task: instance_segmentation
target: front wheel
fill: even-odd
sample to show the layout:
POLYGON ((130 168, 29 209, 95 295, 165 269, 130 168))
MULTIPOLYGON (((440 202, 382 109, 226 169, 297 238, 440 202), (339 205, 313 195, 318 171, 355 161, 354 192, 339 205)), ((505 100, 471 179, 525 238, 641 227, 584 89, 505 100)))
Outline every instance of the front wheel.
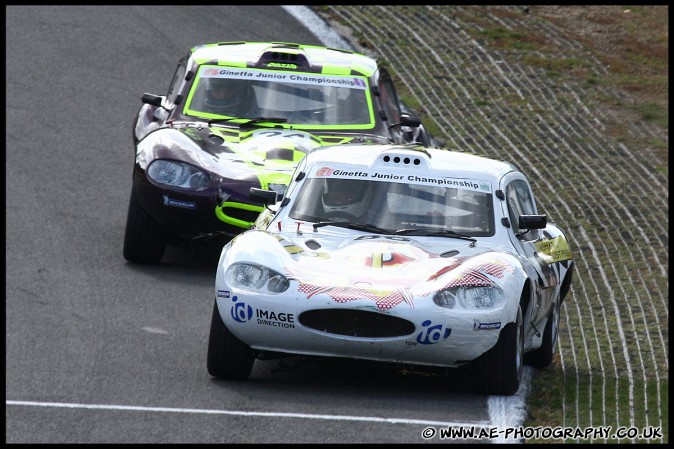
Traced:
POLYGON ((477 390, 483 393, 498 395, 511 395, 516 393, 519 388, 522 375, 523 365, 524 340, 522 310, 518 307, 517 317, 515 322, 507 324, 501 331, 496 345, 473 362, 476 373, 475 377, 477 390))
POLYGON ((253 367, 255 359, 253 351, 246 345, 234 336, 227 328, 222 321, 216 301, 215 302, 212 315, 212 320, 210 330, 207 360, 207 367, 209 374, 215 377, 226 379, 230 379, 243 380, 249 377, 253 367))
POLYGON ((123 256, 129 262, 145 264, 155 264, 159 263, 165 251, 166 243, 163 230, 142 208, 135 193, 132 188, 129 204, 123 250, 123 256))

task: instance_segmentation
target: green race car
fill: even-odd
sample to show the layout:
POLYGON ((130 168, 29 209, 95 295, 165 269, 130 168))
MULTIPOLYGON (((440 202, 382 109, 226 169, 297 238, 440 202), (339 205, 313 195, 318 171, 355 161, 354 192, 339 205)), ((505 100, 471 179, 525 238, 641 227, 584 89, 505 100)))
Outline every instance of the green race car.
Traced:
POLYGON ((135 160, 123 252, 126 261, 140 263, 159 263, 167 245, 182 245, 201 239, 217 238, 225 241, 251 227, 264 205, 249 200, 250 187, 274 190, 282 198, 295 166, 306 154, 317 147, 347 143, 416 143, 423 146, 432 146, 432 138, 418 119, 408 111, 398 97, 390 74, 372 58, 351 51, 293 43, 223 42, 193 47, 179 62, 166 95, 144 94, 134 127, 135 160))

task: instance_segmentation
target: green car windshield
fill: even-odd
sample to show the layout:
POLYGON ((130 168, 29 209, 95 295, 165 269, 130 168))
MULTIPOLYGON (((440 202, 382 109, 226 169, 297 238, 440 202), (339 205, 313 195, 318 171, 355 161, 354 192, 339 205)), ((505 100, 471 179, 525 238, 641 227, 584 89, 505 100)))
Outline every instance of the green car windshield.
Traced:
POLYGON ((348 75, 333 75, 247 68, 237 68, 203 65, 199 70, 184 106, 184 114, 207 119, 254 119, 265 118, 290 126, 297 126, 303 129, 370 129, 374 127, 374 115, 367 77, 348 75))

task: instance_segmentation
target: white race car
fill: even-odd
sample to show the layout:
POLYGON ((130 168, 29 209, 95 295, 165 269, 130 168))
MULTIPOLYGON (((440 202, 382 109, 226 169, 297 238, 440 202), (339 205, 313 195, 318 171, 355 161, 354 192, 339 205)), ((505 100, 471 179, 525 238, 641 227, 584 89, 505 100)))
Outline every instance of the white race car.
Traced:
POLYGON ((255 359, 282 354, 337 357, 440 367, 465 367, 474 375, 478 392, 511 395, 518 390, 524 361, 544 367, 552 361, 559 329, 560 305, 572 284, 573 262, 565 233, 539 213, 528 180, 514 165, 469 154, 409 145, 343 145, 318 149, 308 154, 298 165, 283 199, 277 203, 275 192, 251 188, 251 198, 269 206, 259 215, 254 228, 237 236, 223 248, 217 268, 214 305, 208 348, 208 373, 218 378, 245 379, 250 375, 255 359))

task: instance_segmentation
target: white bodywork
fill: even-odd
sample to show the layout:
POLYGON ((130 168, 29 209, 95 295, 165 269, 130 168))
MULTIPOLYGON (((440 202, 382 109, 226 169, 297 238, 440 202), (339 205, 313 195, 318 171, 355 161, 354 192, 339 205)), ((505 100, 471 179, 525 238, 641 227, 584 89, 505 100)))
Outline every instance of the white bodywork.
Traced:
POLYGON ((570 253, 563 233, 551 224, 543 231, 545 243, 536 242, 535 255, 519 242, 512 229, 505 224, 508 212, 501 194, 497 194, 504 180, 514 178, 526 180, 512 165, 468 154, 414 147, 359 145, 344 145, 314 150, 300 163, 283 202, 262 213, 255 229, 240 234, 224 247, 217 269, 215 295, 220 316, 229 331, 253 350, 310 355, 333 356, 450 367, 459 366, 477 358, 497 343, 501 329, 515 320, 521 305, 524 319, 524 348, 526 352, 540 346, 549 311, 555 301, 560 301, 560 288, 568 267, 570 253), (494 216, 491 235, 475 237, 474 241, 444 236, 392 235, 328 225, 314 228, 313 222, 294 219, 289 215, 306 181, 335 174, 342 177, 400 181, 418 185, 445 184, 488 192, 494 216), (365 311, 402 319, 412 324, 407 334, 383 337, 322 331, 302 324, 302 313, 318 309, 345 309, 365 311), (235 263, 250 263, 262 266, 286 278, 289 285, 285 291, 277 293, 230 284, 225 273, 235 263), (440 306, 433 298, 439 290, 464 287, 482 286, 501 290, 504 300, 487 307, 440 306))

